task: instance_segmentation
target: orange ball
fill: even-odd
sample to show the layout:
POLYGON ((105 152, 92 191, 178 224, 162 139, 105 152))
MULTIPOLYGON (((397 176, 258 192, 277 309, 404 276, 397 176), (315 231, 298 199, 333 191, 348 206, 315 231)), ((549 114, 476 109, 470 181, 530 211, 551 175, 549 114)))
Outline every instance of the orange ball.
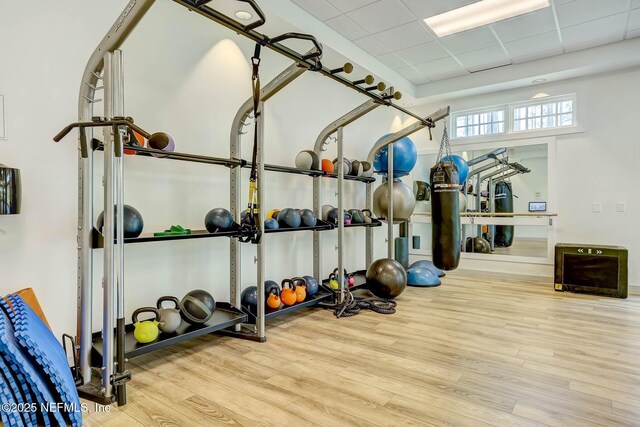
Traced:
POLYGON ((335 169, 333 164, 330 160, 326 159, 323 159, 322 162, 322 170, 329 173, 334 173, 335 169))

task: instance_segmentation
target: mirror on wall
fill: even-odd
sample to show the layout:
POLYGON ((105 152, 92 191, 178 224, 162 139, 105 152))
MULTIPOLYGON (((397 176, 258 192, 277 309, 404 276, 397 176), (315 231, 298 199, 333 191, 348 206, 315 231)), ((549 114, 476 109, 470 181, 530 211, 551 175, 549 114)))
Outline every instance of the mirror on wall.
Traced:
MULTIPOLYGON (((452 146, 452 154, 463 158, 469 164, 469 174, 459 195, 461 214, 463 251, 468 252, 533 257, 548 257, 548 226, 535 215, 545 215, 548 210, 548 144, 540 144, 473 150, 457 150, 452 146)), ((431 247, 431 237, 429 189, 429 176, 431 167, 436 163, 437 153, 418 155, 418 163, 412 174, 417 200, 411 234, 420 237, 422 251, 431 247)))

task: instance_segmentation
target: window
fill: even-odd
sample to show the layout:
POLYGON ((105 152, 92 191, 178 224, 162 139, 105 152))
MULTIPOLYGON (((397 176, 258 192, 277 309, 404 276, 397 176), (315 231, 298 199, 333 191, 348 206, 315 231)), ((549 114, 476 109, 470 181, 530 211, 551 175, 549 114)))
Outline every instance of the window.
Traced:
POLYGON ((550 100, 543 100, 533 103, 519 104, 512 106, 512 131, 515 132, 571 126, 575 124, 574 107, 574 97, 563 97, 550 100))
POLYGON ((461 138, 466 137, 505 133, 505 109, 497 109, 495 110, 468 112, 463 112, 454 115, 455 131, 454 138, 461 138))
POLYGON ((456 112, 451 115, 452 139, 511 133, 525 132, 567 127, 576 125, 576 98, 575 94, 553 97, 549 97, 499 106, 480 109, 456 112))

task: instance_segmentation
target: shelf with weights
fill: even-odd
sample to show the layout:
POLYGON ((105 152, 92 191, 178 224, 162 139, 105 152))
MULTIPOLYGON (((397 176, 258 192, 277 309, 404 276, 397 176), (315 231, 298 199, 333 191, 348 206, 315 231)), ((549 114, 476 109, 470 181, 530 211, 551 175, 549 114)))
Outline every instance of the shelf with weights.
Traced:
MULTIPOLYGON (((169 334, 161 332, 158 338, 154 341, 146 344, 142 344, 136 341, 133 333, 134 329, 133 325, 129 324, 124 327, 126 332, 124 337, 125 355, 126 358, 132 358, 198 337, 199 336, 219 331, 247 321, 247 314, 226 302, 216 302, 216 308, 211 317, 206 323, 200 325, 196 324, 189 324, 183 320, 181 324, 175 332, 169 334)), ((102 332, 93 333, 93 340, 92 361, 95 366, 100 366, 102 362, 103 342, 101 336, 102 332)))
MULTIPOLYGON (((368 184, 372 183, 376 181, 376 178, 372 176, 370 177, 359 176, 349 175, 344 175, 344 180, 351 181, 355 181, 364 183, 368 184)), ((339 174, 335 173, 325 173, 324 175, 325 177, 337 179, 339 174)))
MULTIPOLYGON (((358 270, 347 274, 354 278, 354 284, 348 288, 351 292, 358 290, 367 288, 366 270, 358 270)), ((322 281, 323 287, 329 288, 329 279, 325 279, 322 281)))
POLYGON ((265 229, 264 232, 268 234, 277 233, 293 232, 306 231, 326 231, 334 229, 334 225, 329 222, 318 219, 316 226, 310 227, 306 227, 302 226, 297 228, 287 228, 269 229, 265 229))
MULTIPOLYGON (((313 307, 323 302, 330 302, 333 298, 333 294, 321 289, 318 293, 311 297, 307 297, 303 302, 295 304, 291 306, 285 306, 279 309, 275 309, 265 308, 265 320, 267 320, 295 312, 307 308, 313 307)), ((245 307, 243 307, 243 311, 247 316, 247 323, 252 324, 256 324, 256 315, 245 307)))

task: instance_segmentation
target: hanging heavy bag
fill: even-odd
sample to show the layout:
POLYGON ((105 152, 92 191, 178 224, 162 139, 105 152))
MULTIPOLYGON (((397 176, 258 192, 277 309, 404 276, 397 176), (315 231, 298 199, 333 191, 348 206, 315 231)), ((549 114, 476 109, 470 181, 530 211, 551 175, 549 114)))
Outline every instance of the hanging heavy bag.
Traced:
MULTIPOLYGON (((495 212, 498 213, 513 213, 513 195, 511 183, 504 181, 502 181, 495 184, 494 200, 495 212)), ((509 247, 513 244, 514 234, 514 225, 496 225, 495 230, 494 245, 497 247, 509 247)))
POLYGON ((460 259, 461 243, 460 236, 459 187, 459 176, 456 166, 451 162, 442 162, 441 159, 444 153, 450 155, 449 141, 446 126, 445 127, 436 165, 431 168, 430 173, 431 190, 430 188, 432 216, 432 245, 433 261, 436 267, 446 271, 457 269, 460 259))

